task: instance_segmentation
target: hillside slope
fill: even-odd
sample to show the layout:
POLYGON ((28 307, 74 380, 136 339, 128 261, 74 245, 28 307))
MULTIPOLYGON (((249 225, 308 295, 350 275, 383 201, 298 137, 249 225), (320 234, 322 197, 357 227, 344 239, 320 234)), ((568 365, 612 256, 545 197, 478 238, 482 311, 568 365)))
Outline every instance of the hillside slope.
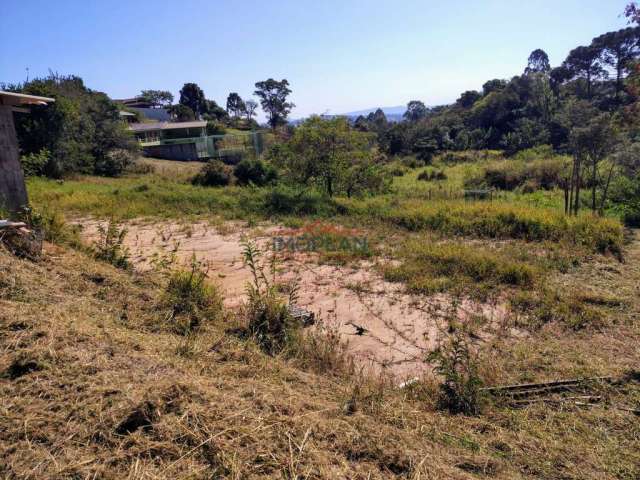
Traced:
MULTIPOLYGON (((492 408, 481 417, 452 416, 435 410, 431 385, 401 391, 352 376, 314 373, 297 368, 294 362, 266 356, 249 340, 241 340, 228 333, 229 324, 211 326, 196 336, 186 338, 157 328, 162 279, 123 272, 73 250, 47 244, 44 259, 37 263, 17 259, 0 249, 0 474, 4 478, 322 478, 579 478, 583 479, 638 478, 640 428, 631 413, 614 409, 534 406, 521 410, 492 408)), ((640 400, 638 390, 627 386, 626 401, 640 400)), ((622 357, 634 349, 615 339, 622 357)))

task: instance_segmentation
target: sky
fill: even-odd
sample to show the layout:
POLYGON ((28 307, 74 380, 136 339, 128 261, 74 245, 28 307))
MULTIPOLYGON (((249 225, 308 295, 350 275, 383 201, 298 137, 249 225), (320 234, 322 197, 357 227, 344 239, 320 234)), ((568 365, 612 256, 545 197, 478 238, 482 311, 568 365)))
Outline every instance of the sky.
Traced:
POLYGON ((253 94, 255 82, 271 77, 290 81, 295 108, 289 117, 300 118, 313 113, 342 113, 381 106, 397 106, 416 98, 431 106, 454 102, 462 91, 480 88, 488 78, 509 78, 523 72, 529 52, 540 47, 548 53, 552 66, 559 65, 573 47, 589 44, 593 37, 627 25, 621 14, 628 0, 385 0, 247 0, 240 2, 220 0, 118 0, 98 1, 76 0, 2 0, 2 24, 0 28, 0 82, 16 83, 35 76, 45 76, 50 71, 81 76, 89 88, 107 93, 112 98, 133 97, 143 89, 170 90, 176 97, 184 82, 197 82, 209 98, 224 106, 229 92, 238 92, 245 100, 253 94))

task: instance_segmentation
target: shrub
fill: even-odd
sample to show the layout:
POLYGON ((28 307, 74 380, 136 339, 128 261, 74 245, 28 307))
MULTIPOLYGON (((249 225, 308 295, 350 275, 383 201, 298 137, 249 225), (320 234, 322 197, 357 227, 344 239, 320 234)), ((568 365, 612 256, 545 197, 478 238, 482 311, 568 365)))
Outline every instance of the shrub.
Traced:
POLYGON ((96 159, 94 169, 94 173, 98 175, 116 177, 120 175, 130 166, 134 164, 135 160, 135 156, 129 150, 123 149, 115 149, 108 152, 103 156, 96 159))
POLYGON ((244 159, 237 164, 234 169, 234 174, 239 185, 245 185, 252 184, 258 186, 263 186, 275 182, 277 178, 277 171, 270 165, 259 159, 244 159))
POLYGON ((218 160, 211 160, 205 164, 200 172, 193 178, 192 182, 194 185, 211 186, 225 186, 231 184, 232 174, 232 169, 218 160))
POLYGON ((201 326, 206 322, 211 322, 221 319, 223 312, 222 297, 217 287, 207 282, 207 273, 202 264, 193 256, 191 262, 190 269, 174 271, 171 275, 163 299, 163 304, 169 311, 167 319, 175 332, 186 335, 201 326))
POLYGON ((266 193, 264 200, 264 207, 267 213, 272 214, 311 215, 330 215, 335 213, 335 206, 332 200, 314 189, 300 189, 287 186, 279 186, 266 193))
POLYGON ((25 176, 39 176, 44 174, 46 165, 49 161, 50 157, 49 149, 43 148, 36 153, 32 153, 20 156, 20 160, 23 170, 25 176))
POLYGON ((388 174, 394 177, 400 177, 405 175, 409 171, 408 167, 398 163, 393 163, 386 166, 385 169, 388 174))
POLYGON ((447 176, 443 171, 429 170, 425 170, 418 175, 417 180, 423 181, 442 180, 446 180, 447 176))
POLYGON ((140 161, 134 161, 126 167, 126 172, 134 174, 144 175, 147 174, 151 174, 155 173, 156 169, 153 164, 140 161))

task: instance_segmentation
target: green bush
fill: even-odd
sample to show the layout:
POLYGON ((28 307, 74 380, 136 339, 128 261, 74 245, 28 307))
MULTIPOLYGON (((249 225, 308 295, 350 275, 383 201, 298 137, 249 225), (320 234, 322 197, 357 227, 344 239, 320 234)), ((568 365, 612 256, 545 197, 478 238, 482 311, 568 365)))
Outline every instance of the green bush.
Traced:
POLYGON ((234 174, 239 185, 245 185, 252 184, 258 186, 263 186, 275 182, 277 178, 277 171, 270 165, 259 159, 243 159, 234 167, 234 174))
POLYGON ((34 106, 30 114, 16 117, 16 130, 21 148, 25 155, 39 154, 45 149, 50 153, 42 171, 47 176, 57 178, 74 173, 92 173, 112 175, 119 173, 122 157, 110 158, 112 152, 124 149, 135 154, 137 145, 119 116, 119 107, 104 94, 87 88, 80 77, 52 74, 45 78, 34 79, 22 85, 12 86, 11 88, 22 93, 56 98, 55 102, 45 106, 34 106))
POLYGON ((135 156, 131 151, 124 149, 115 149, 108 152, 103 156, 96 159, 94 167, 94 174, 113 177, 120 176, 126 169, 135 163, 135 156))
POLYGON ((194 185, 209 186, 225 186, 230 184, 232 179, 232 169, 218 160, 211 160, 204 165, 199 173, 193 178, 192 182, 194 185))
POLYGON ((266 193, 264 200, 264 208, 267 214, 302 215, 330 215, 335 213, 335 207, 333 201, 321 193, 313 189, 301 189, 288 186, 279 186, 266 193))
POLYGON ((45 172, 45 168, 50 159, 50 153, 48 149, 43 148, 36 153, 31 153, 23 155, 20 158, 24 174, 26 177, 43 175, 45 172))

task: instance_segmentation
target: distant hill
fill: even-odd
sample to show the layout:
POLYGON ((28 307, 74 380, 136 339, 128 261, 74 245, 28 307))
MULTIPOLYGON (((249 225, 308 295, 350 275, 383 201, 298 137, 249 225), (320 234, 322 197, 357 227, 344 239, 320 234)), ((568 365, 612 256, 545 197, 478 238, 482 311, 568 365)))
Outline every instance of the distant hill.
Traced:
MULTIPOLYGON (((389 119, 395 118, 402 119, 402 116, 406 110, 406 105, 399 105, 401 106, 384 107, 380 107, 387 117, 389 119)), ((365 116, 376 111, 378 107, 373 108, 340 114, 348 117, 357 117, 361 115, 365 116)))
MULTIPOLYGON (((404 112, 406 111, 406 106, 401 105, 399 106, 385 107, 377 107, 361 110, 337 114, 324 114, 323 117, 329 117, 344 116, 355 120, 358 116, 362 115, 366 117, 369 113, 373 113, 379 108, 385 113, 388 121, 395 122, 402 121, 404 112)), ((289 122, 292 124, 297 125, 305 119, 296 119, 289 122)))

